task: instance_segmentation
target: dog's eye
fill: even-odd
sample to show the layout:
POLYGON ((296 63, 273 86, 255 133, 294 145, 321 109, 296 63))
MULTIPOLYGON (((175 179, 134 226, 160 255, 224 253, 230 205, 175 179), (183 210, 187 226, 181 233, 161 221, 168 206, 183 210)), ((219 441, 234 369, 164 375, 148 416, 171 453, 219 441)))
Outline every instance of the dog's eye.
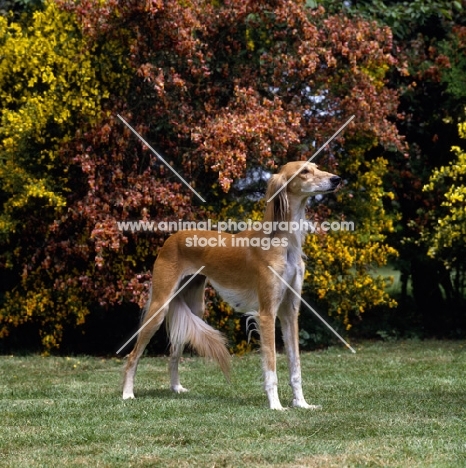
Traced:
POLYGON ((308 174, 310 172, 309 169, 303 169, 301 172, 301 174, 308 174))

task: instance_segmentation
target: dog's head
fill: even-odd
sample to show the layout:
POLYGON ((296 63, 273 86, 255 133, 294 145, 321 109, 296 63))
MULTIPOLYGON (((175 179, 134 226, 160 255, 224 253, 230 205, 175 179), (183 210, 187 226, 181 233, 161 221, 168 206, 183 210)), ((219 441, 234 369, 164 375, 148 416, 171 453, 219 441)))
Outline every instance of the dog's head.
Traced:
POLYGON ((280 221, 286 221, 289 213, 289 197, 296 197, 302 199, 306 199, 311 196, 319 194, 329 193, 338 189, 341 183, 341 178, 331 173, 319 170, 315 164, 304 161, 289 162, 281 168, 281 170, 270 178, 266 195, 268 218, 280 221))
POLYGON ((333 174, 318 169, 315 164, 306 162, 299 161, 297 162, 291 162, 282 167, 279 174, 283 174, 288 184, 287 188, 289 193, 295 195, 301 194, 306 197, 335 191, 341 184, 341 178, 333 174))

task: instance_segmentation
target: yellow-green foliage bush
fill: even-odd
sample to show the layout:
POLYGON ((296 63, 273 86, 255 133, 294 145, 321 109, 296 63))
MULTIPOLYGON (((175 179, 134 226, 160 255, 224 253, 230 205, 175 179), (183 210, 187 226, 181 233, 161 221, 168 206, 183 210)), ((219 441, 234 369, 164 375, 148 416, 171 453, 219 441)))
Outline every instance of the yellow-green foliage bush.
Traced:
POLYGON ((72 193, 69 170, 73 155, 60 152, 64 146, 77 133, 100 120, 103 104, 109 95, 125 85, 125 68, 120 50, 110 41, 104 44, 89 43, 82 35, 79 21, 74 13, 66 11, 50 0, 43 9, 16 21, 11 17, 0 17, 0 182, 2 209, 0 213, 0 241, 5 251, 2 261, 4 268, 15 270, 23 268, 18 287, 6 292, 4 304, 0 311, 0 337, 5 336, 11 328, 25 322, 34 321, 40 325, 42 342, 46 350, 56 347, 60 339, 64 321, 82 323, 88 311, 78 290, 54 287, 55 278, 44 268, 32 269, 30 258, 34 258, 36 248, 46 242, 52 222, 67 210, 67 197, 72 193))
POLYGON ((361 314, 373 307, 383 305, 394 307, 396 303, 385 290, 392 280, 377 274, 377 268, 384 266, 397 255, 397 251, 386 243, 387 233, 394 231, 394 218, 387 213, 383 203, 384 199, 391 199, 394 195, 383 187, 382 180, 387 171, 387 160, 380 158, 370 161, 364 161, 358 149, 349 154, 346 164, 359 166, 360 173, 351 184, 348 191, 337 194, 337 198, 342 198, 345 204, 345 217, 335 220, 351 222, 354 230, 345 229, 308 235, 304 248, 307 259, 308 272, 305 279, 304 290, 324 305, 328 314, 338 318, 347 331, 361 320, 361 314))
POLYGON ((39 199, 42 206, 60 208, 66 205, 64 190, 67 182, 66 167, 57 179, 56 173, 59 145, 73 137, 79 126, 95 122, 100 116, 102 100, 109 97, 109 84, 113 86, 120 78, 119 73, 111 70, 108 57, 117 54, 110 44, 96 56, 95 51, 97 45, 89 46, 82 37, 77 19, 73 14, 62 10, 53 2, 48 2, 44 10, 35 12, 31 18, 18 23, 0 16, 0 116, 1 120, 0 139, 0 173, 1 187, 7 198, 0 222, 0 233, 4 235, 14 230, 20 220, 15 215, 20 209, 27 209, 31 199, 39 199))
MULTIPOLYGON (((449 270, 459 268, 464 272, 464 256, 466 252, 466 152, 459 147, 452 148, 457 157, 447 166, 443 166, 433 172, 428 185, 424 186, 424 191, 432 193, 439 192, 443 193, 440 209, 437 213, 433 232, 424 232, 423 238, 427 241, 429 249, 428 253, 431 257, 442 259, 449 270)), ((466 138, 466 122, 458 125, 461 138, 466 138)))

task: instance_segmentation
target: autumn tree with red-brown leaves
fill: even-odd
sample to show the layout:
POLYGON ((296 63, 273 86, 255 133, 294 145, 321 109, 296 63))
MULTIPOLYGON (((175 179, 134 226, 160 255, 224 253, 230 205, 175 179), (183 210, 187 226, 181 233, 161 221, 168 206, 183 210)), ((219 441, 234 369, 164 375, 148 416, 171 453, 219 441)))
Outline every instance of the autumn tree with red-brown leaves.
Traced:
MULTIPOLYGON (((314 219, 354 220, 356 231, 310 235, 304 248, 309 257, 306 288, 349 329, 369 306, 391 303, 384 290, 385 279, 371 274, 371 267, 383 265, 394 251, 385 242, 385 234, 394 227, 382 203, 389 196, 382 183, 391 154, 406 151, 391 118, 397 115, 398 94, 385 86, 387 70, 398 65, 391 54, 392 39, 390 30, 363 19, 351 19, 341 14, 329 15, 323 8, 309 9, 304 1, 116 1, 97 2, 85 0, 78 3, 59 1, 60 8, 74 14, 89 53, 99 55, 108 43, 116 45, 105 57, 107 67, 118 64, 125 90, 111 92, 102 102, 98 124, 75 116, 79 124, 75 136, 63 139, 57 164, 67 168, 67 177, 61 188, 67 203, 50 222, 45 218, 36 249, 25 257, 18 253, 13 273, 20 273, 2 308, 0 319, 5 335, 15 313, 41 325, 43 343, 48 350, 59 346, 64 325, 76 324, 67 313, 70 290, 82 308, 81 323, 96 304, 111 309, 114 305, 134 302, 142 305, 146 298, 151 266, 166 233, 128 233, 118 229, 119 220, 203 220, 233 213, 238 217, 258 217, 264 205, 238 189, 237 180, 246 185, 257 167, 271 173, 287 161, 308 159, 352 114, 356 118, 315 162, 343 177, 345 185, 339 193, 312 204, 309 215, 314 219), (118 119, 119 114, 207 200, 203 203, 118 119), (22 301, 31 286, 50 296, 45 309, 37 303, 22 301), (377 158, 369 152, 378 147, 377 158)), ((210 318, 229 328, 233 337, 239 322, 223 304, 210 318)), ((112 79, 102 74, 100 80, 112 79)))

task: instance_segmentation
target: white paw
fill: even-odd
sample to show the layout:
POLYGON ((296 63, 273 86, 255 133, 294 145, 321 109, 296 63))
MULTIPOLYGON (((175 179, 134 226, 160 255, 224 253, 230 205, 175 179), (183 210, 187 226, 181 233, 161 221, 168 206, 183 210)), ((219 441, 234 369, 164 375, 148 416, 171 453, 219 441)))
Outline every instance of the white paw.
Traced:
POLYGON ((284 408, 281 404, 280 402, 273 402, 275 403, 270 403, 269 407, 271 408, 269 409, 280 411, 284 411, 288 408, 284 408))
POLYGON ((185 388, 181 385, 173 385, 175 386, 171 386, 171 390, 174 392, 179 394, 180 393, 188 392, 189 390, 185 388))
POLYGON ((321 410, 323 406, 319 405, 312 405, 303 400, 299 400, 294 399, 292 405, 293 407, 300 408, 315 410, 321 410))
POLYGON ((123 395, 123 400, 134 399, 135 399, 134 393, 128 393, 124 392, 123 395))

